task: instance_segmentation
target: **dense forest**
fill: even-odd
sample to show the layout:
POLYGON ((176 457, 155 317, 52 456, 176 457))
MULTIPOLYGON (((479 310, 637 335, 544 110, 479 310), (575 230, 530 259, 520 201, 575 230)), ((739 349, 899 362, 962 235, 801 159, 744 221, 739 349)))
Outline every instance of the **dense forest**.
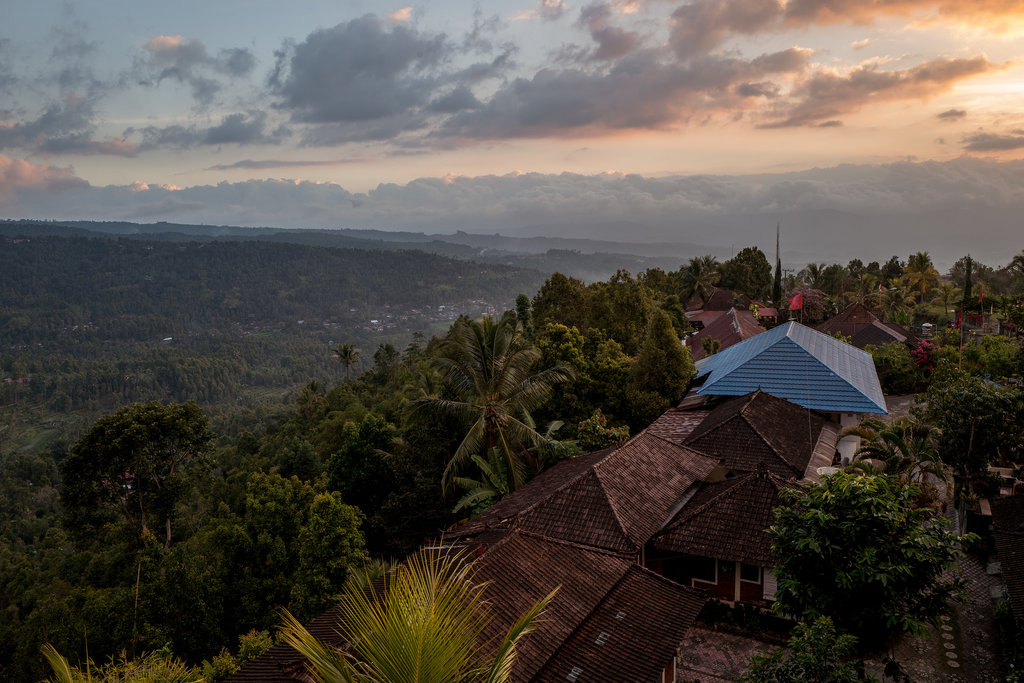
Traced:
POLYGON ((75 437, 84 425, 79 416, 95 419, 102 412, 134 401, 194 399, 218 410, 265 403, 266 392, 339 375, 337 361, 331 358, 331 346, 343 341, 371 348, 381 343, 408 341, 415 331, 428 334, 445 329, 459 313, 475 315, 508 307, 518 292, 534 290, 544 278, 538 273, 499 266, 488 266, 411 251, 362 251, 260 242, 180 243, 103 238, 6 236, 0 240, 0 267, 6 275, 0 285, 0 370, 5 381, 0 387, 0 407, 7 416, 7 428, 0 438, 6 446, 41 446, 47 439, 75 437))
MULTIPOLYGON (((450 524, 484 509, 560 459, 621 442, 682 398, 695 368, 680 338, 691 331, 685 304, 718 286, 748 292, 760 305, 781 304, 796 292, 804 293, 809 324, 858 299, 889 320, 945 322, 957 305, 1019 311, 1024 289, 1024 260, 993 269, 966 258, 944 280, 921 254, 883 264, 812 265, 787 278, 756 248, 744 249, 728 262, 698 256, 672 270, 624 271, 597 283, 411 253, 364 252, 259 242, 199 243, 67 237, 10 238, 0 243, 5 279, 2 345, 4 441, 0 446, 0 679, 36 680, 50 673, 40 649, 47 642, 73 662, 135 660, 159 652, 213 682, 271 643, 281 606, 306 619, 332 603, 347 575, 400 559, 450 524), (49 432, 31 448, 24 436, 40 420, 76 420, 77 431, 49 432), (424 314, 468 301, 493 304, 493 316, 464 307, 454 320, 424 314), (411 314, 389 338, 366 326, 370 320, 411 314)), ((984 494, 986 464, 1024 452, 1024 402, 1018 389, 997 384, 1023 375, 1024 354, 1015 336, 958 339, 952 332, 936 335, 929 348, 872 348, 886 391, 919 391, 927 399, 915 419, 935 427, 930 448, 957 476, 965 496, 984 494)))

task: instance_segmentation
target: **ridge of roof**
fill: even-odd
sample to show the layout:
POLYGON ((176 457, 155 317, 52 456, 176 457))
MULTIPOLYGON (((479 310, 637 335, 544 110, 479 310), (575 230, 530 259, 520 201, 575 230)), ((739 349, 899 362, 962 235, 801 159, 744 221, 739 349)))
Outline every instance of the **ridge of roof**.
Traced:
MULTIPOLYGON (((734 404, 740 404, 737 410, 731 414, 723 410, 724 416, 715 423, 710 425, 705 431, 700 431, 700 425, 691 434, 687 440, 697 441, 732 424, 733 419, 738 418, 742 420, 771 453, 798 477, 803 474, 803 470, 796 467, 781 453, 783 449, 768 439, 751 419, 747 411, 751 408, 757 398, 762 395, 789 403, 800 410, 810 412, 809 410, 787 400, 767 393, 759 389, 719 405, 718 410, 729 407, 734 404)), ((694 448, 698 453, 700 449, 694 448)))
POLYGON ((665 525, 664 530, 669 530, 684 523, 723 502, 724 502, 763 480, 774 488, 777 493, 784 488, 797 490, 801 488, 798 482, 785 479, 766 470, 743 474, 731 480, 731 485, 723 487, 722 491, 684 515, 680 515, 665 525))

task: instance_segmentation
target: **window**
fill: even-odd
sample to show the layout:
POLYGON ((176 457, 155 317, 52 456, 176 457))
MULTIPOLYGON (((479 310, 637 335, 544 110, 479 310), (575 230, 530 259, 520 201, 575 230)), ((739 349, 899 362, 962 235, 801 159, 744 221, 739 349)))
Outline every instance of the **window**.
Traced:
POLYGON ((741 563, 740 568, 740 580, 744 582, 755 583, 761 583, 761 568, 757 566, 741 563))
POLYGON ((717 561, 713 558, 693 558, 690 562, 690 573, 694 580, 713 584, 717 583, 717 561))

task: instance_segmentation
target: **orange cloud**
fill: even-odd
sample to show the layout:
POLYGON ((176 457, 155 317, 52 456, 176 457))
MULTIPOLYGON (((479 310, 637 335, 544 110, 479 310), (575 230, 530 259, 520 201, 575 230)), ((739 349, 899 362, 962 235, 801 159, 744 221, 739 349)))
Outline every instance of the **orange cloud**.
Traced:
POLYGON ((0 206, 12 204, 20 192, 27 190, 40 190, 48 192, 55 192, 77 187, 88 187, 90 183, 75 175, 71 168, 59 168, 46 164, 34 164, 23 159, 16 159, 0 154, 0 206))
POLYGON ((781 119, 764 127, 782 127, 806 125, 821 125, 823 121, 835 125, 833 121, 836 117, 859 110, 865 104, 908 99, 926 98, 948 91, 958 80, 1006 68, 1006 64, 993 64, 983 54, 969 59, 938 58, 903 70, 881 71, 873 64, 862 65, 845 74, 829 71, 818 71, 798 82, 791 94, 794 102, 776 113, 781 119))

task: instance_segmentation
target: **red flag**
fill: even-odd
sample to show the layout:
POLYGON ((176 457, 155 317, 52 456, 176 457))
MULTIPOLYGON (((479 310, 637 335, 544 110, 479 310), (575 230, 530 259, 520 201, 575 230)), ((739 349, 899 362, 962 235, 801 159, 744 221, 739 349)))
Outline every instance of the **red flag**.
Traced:
POLYGON ((841 282, 840 285, 840 294, 844 294, 845 291, 844 286, 844 282, 841 282))
POLYGON ((798 292, 789 299, 789 310, 798 310, 802 309, 802 292, 798 292))
POLYGON ((955 329, 960 329, 962 324, 963 306, 961 306, 957 313, 955 324, 955 329))
POLYGON ((978 301, 979 305, 982 304, 983 298, 983 285, 981 285, 979 291, 979 297, 978 301))

